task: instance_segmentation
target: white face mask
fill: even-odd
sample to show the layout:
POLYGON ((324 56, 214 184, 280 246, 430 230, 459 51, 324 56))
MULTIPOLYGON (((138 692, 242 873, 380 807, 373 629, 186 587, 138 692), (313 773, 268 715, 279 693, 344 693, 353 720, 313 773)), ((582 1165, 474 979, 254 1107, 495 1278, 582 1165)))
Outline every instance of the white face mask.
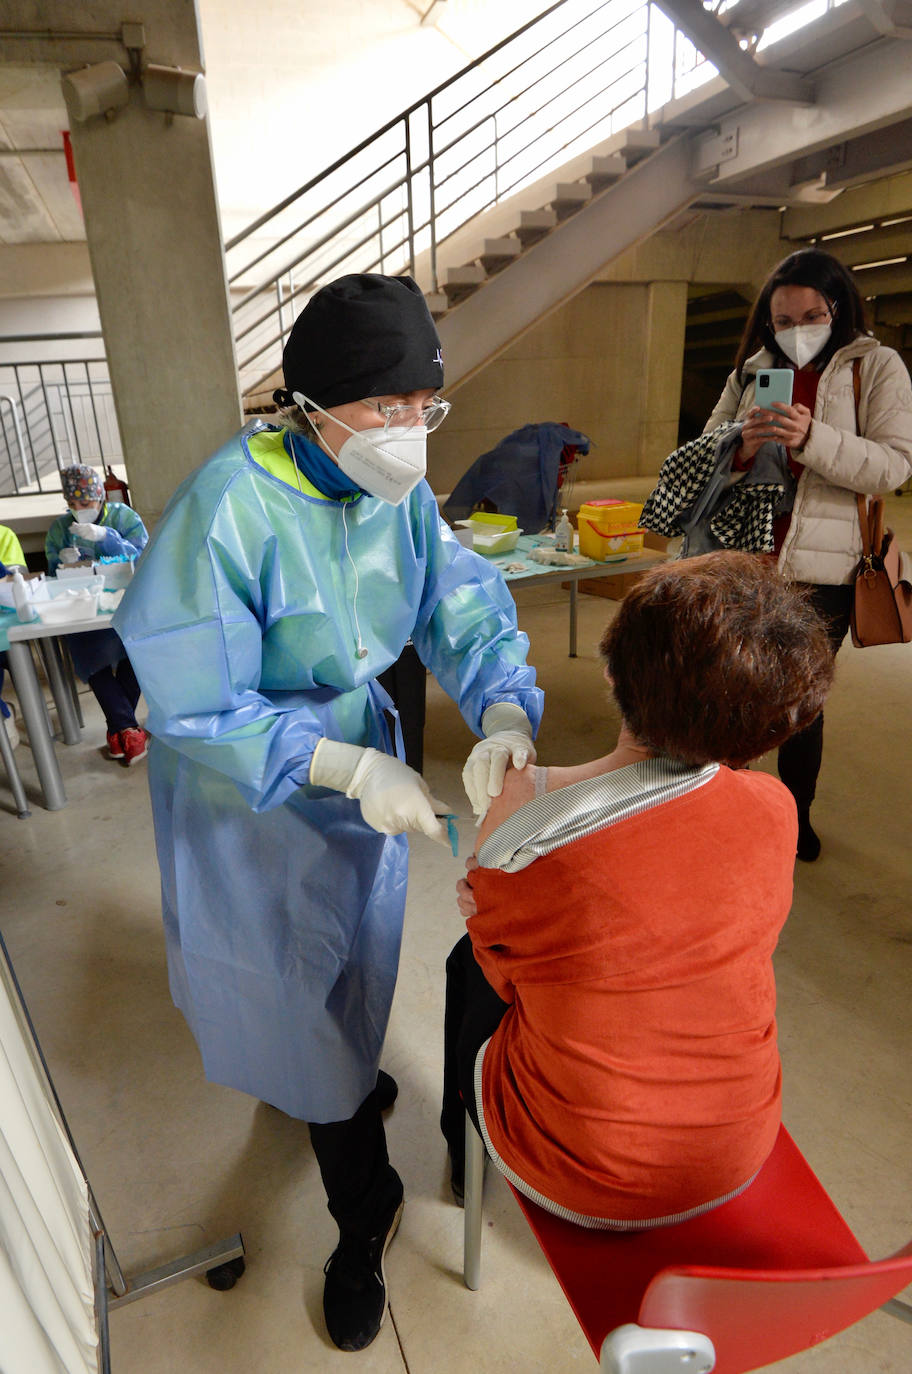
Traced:
POLYGON ((829 324, 793 326, 775 333, 776 346, 800 369, 818 355, 829 341, 833 326, 829 324))
MULTIPOLYGON (((426 460, 427 430, 424 426, 383 428, 377 427, 362 431, 353 431, 339 419, 316 407, 323 414, 350 432, 337 455, 332 455, 342 472, 366 492, 393 505, 401 504, 426 474, 426 460)), ((315 404, 299 393, 293 393, 294 400, 302 408, 313 408, 315 404)))
POLYGON ((67 507, 75 522, 88 524, 95 523, 101 512, 101 505, 95 505, 81 509, 67 507))

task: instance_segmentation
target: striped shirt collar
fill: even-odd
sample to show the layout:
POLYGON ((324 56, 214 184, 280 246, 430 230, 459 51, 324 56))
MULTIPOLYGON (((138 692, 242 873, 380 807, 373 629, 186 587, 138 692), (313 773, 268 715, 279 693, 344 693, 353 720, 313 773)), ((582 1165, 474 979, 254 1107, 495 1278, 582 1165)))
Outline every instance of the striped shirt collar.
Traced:
POLYGON ((526 803, 501 824, 483 843, 478 853, 479 866, 516 873, 541 857, 565 845, 704 785, 717 774, 720 764, 712 763, 699 767, 681 764, 663 756, 656 756, 556 790, 526 803))

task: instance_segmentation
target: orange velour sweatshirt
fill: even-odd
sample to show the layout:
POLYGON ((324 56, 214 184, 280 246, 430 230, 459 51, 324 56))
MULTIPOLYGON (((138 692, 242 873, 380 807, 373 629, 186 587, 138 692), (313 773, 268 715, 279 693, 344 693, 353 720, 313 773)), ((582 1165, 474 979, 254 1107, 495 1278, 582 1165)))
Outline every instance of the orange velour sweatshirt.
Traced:
POLYGON ((750 1180, 772 1149, 780 1119, 780 1067, 776 1041, 773 951, 790 906, 797 829, 794 802, 782 784, 765 773, 722 769, 697 789, 571 842, 516 873, 480 868, 471 876, 478 913, 467 922, 476 957, 493 989, 511 1005, 484 1052, 481 1102, 487 1136, 509 1171, 541 1195, 574 1213, 608 1222, 665 1219, 724 1197, 750 1180))

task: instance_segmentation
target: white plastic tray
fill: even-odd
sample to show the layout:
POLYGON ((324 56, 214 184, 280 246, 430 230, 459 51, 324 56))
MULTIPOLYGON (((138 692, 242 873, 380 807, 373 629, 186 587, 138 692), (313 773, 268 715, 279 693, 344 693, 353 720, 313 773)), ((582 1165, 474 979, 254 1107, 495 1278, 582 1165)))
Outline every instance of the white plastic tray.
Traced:
POLYGON ((41 623, 64 627, 69 623, 74 623, 88 619, 97 615, 101 592, 87 589, 72 591, 64 589, 48 601, 35 603, 34 607, 41 623))

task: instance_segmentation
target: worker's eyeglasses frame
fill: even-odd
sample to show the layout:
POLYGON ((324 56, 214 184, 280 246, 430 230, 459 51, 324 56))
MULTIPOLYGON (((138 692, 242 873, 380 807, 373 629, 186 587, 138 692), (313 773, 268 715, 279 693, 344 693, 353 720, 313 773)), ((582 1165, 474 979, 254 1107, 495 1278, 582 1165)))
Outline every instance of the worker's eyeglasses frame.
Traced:
POLYGON ((423 425, 429 433, 439 428, 451 409, 451 403, 435 394, 424 408, 413 405, 391 405, 372 398, 364 399, 361 403, 376 411, 384 418, 384 433, 391 428, 400 428, 410 429, 418 425, 423 425))

